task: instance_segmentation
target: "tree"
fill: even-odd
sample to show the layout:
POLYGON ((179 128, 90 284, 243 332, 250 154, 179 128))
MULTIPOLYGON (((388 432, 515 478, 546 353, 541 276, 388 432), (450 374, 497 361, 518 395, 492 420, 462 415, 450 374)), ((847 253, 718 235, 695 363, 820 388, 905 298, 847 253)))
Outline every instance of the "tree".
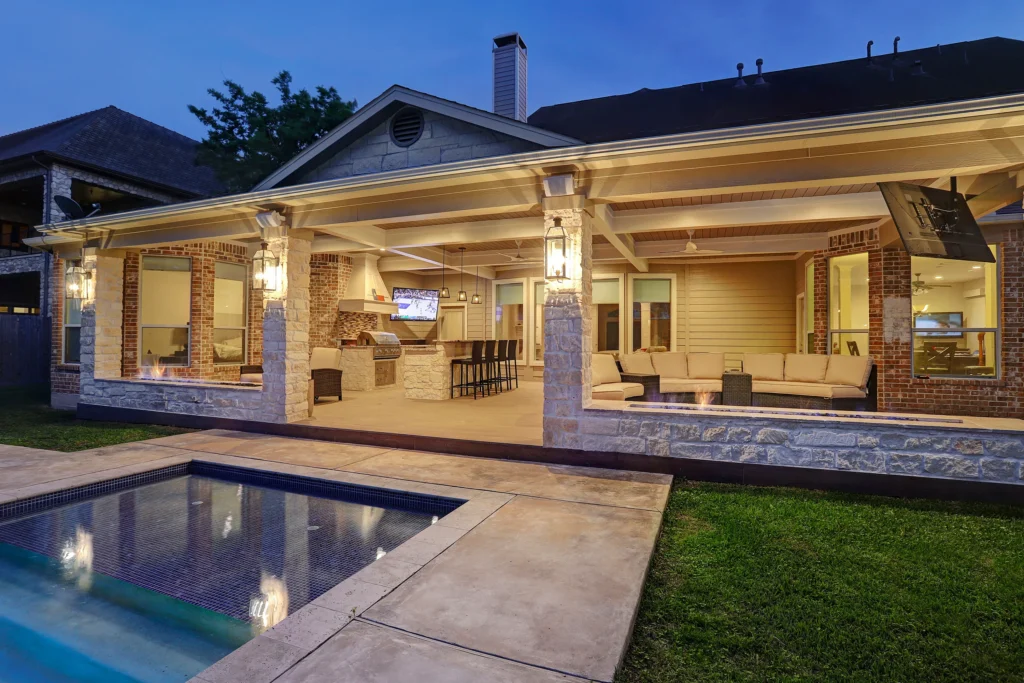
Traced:
POLYGON ((212 168, 230 193, 247 191, 308 146, 350 117, 357 107, 356 100, 343 101, 334 87, 317 86, 315 96, 303 89, 293 93, 291 87, 292 77, 288 71, 282 71, 271 81, 279 92, 280 105, 270 106, 265 96, 256 90, 248 94, 243 87, 231 80, 224 80, 225 93, 213 88, 207 91, 219 104, 210 111, 191 105, 187 107, 207 129, 207 135, 200 144, 197 161, 212 168))

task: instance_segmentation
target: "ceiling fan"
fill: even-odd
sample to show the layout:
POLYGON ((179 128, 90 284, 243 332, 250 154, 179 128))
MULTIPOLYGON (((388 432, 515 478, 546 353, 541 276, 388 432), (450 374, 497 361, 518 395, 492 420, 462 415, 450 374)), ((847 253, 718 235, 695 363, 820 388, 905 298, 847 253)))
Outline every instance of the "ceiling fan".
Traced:
POLYGON ((724 252, 720 250, 700 249, 693 239, 694 230, 688 229, 689 239, 682 252, 675 249, 659 252, 659 254, 671 254, 677 256, 697 256, 721 254, 724 252))
POLYGON ((503 253, 500 255, 504 256, 514 263, 523 263, 540 262, 541 258, 527 258, 521 254, 521 240, 517 239, 515 242, 517 246, 517 250, 515 256, 503 253))
POLYGON ((921 279, 921 273, 915 273, 915 279, 911 283, 913 295, 922 295, 926 294, 935 288, 947 288, 951 285, 939 284, 934 284, 930 285, 921 279))

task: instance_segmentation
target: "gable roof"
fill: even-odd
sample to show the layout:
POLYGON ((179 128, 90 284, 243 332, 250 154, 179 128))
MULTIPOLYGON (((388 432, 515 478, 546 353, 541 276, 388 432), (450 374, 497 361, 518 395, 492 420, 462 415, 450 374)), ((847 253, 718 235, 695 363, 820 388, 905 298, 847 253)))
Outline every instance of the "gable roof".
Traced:
POLYGON ((765 85, 755 85, 756 74, 747 73, 743 79, 747 87, 737 87, 738 77, 656 90, 644 89, 628 94, 541 107, 527 119, 531 125, 594 143, 598 143, 795 120, 896 109, 1024 92, 1024 41, 996 37, 900 53, 895 63, 891 54, 878 54, 870 61, 866 58, 764 73, 765 85))
POLYGON ((582 142, 570 136, 538 128, 520 121, 400 86, 395 84, 344 122, 305 149, 253 188, 254 192, 279 186, 300 171, 316 164, 325 157, 335 152, 337 148, 360 137, 404 106, 411 106, 469 123, 549 148, 577 145, 582 142))
POLYGON ((0 163, 41 155, 130 178, 144 184, 157 186, 193 197, 206 197, 223 193, 223 188, 210 167, 196 165, 196 154, 199 143, 185 136, 112 106, 0 137, 0 163))

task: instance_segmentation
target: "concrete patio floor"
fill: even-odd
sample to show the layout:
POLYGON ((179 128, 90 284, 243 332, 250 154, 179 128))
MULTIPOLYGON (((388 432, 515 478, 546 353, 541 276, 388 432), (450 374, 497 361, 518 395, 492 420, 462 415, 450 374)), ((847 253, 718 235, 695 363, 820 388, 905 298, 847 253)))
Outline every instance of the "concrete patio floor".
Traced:
POLYGON ((195 460, 462 498, 466 504, 203 672, 194 680, 198 683, 310 683, 352 681, 611 681, 626 649, 671 482, 668 476, 482 459, 214 430, 68 454, 0 446, 0 502, 195 460))

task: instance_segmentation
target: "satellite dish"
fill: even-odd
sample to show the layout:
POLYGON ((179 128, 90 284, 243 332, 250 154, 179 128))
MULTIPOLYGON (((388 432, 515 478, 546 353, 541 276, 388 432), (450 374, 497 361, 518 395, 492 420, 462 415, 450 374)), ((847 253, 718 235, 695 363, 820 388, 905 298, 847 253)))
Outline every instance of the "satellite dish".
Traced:
POLYGON ((100 209, 100 204, 96 203, 92 204, 90 213, 86 214, 83 208, 75 201, 69 197, 61 195, 55 195, 54 200, 57 205, 64 214, 65 220, 76 220, 90 217, 96 214, 100 209))

